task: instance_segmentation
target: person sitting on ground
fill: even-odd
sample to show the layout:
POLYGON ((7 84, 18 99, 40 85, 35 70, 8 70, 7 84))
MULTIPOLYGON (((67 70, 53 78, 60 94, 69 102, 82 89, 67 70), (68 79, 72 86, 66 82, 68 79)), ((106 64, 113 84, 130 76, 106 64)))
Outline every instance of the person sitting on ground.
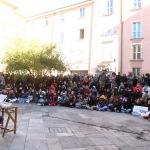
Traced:
POLYGON ((61 106, 66 106, 68 102, 68 100, 67 91, 63 92, 61 92, 61 96, 59 97, 61 97, 59 103, 57 103, 61 106))
POLYGON ((133 91, 134 89, 134 96, 135 98, 139 98, 142 97, 142 92, 143 90, 141 85, 139 84, 141 83, 136 83, 138 84, 134 87, 133 91))
POLYGON ((95 100, 91 95, 91 92, 88 97, 88 100, 86 106, 87 109, 94 110, 96 105, 95 100))
POLYGON ((85 108, 86 104, 86 102, 83 96, 84 95, 78 95, 77 97, 77 101, 75 105, 77 109, 78 108, 85 108))
POLYGON ((87 98, 90 92, 90 87, 89 89, 88 85, 86 85, 83 92, 84 92, 84 97, 87 98))
POLYGON ((150 87, 146 84, 145 84, 142 90, 143 90, 142 93, 145 94, 143 93, 147 91, 149 96, 150 96, 150 87))
POLYGON ((124 99, 124 103, 123 103, 121 111, 125 113, 131 113, 132 111, 132 104, 131 100, 125 97, 124 99))
POLYGON ((141 99, 139 97, 137 100, 136 98, 134 105, 138 106, 142 106, 141 99))
POLYGON ((109 109, 112 111, 117 112, 121 112, 121 102, 119 97, 117 96, 114 98, 113 105, 109 106, 109 109))
POLYGON ((144 119, 148 119, 150 122, 150 98, 148 98, 148 101, 147 106, 149 111, 144 115, 143 116, 144 119))
POLYGON ((113 105, 113 103, 115 96, 113 95, 111 95, 109 99, 108 97, 109 104, 110 105, 108 106, 113 105))
POLYGON ((90 90, 91 93, 93 98, 95 99, 97 95, 97 90, 95 86, 93 86, 90 90))
POLYGON ((14 90, 10 90, 7 95, 8 102, 16 102, 17 100, 14 90))
POLYGON ((71 91, 71 93, 68 98, 68 101, 67 106, 70 107, 75 107, 76 99, 74 92, 75 91, 71 91))
POLYGON ((38 105, 41 106, 48 105, 48 102, 46 98, 46 91, 40 91, 38 99, 38 105))
POLYGON ((103 96, 100 96, 100 99, 98 105, 96 106, 96 110, 99 111, 107 111, 108 107, 108 101, 106 96, 105 95, 101 95, 103 96))
POLYGON ((148 97, 149 99, 148 91, 145 91, 142 96, 142 102, 143 106, 145 106, 147 102, 148 97))

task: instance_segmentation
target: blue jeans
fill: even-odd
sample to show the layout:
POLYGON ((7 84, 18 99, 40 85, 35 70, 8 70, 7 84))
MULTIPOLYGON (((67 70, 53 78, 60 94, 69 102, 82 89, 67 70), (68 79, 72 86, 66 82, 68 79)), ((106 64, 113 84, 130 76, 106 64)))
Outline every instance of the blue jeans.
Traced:
POLYGON ((19 105, 20 104, 25 103, 25 98, 18 98, 19 105))
POLYGON ((128 109, 122 109, 121 111, 125 113, 131 113, 132 111, 130 108, 128 109))
POLYGON ((102 106, 104 107, 98 106, 96 106, 96 109, 100 111, 107 111, 108 107, 109 106, 102 106))
POLYGON ((3 121, 4 120, 2 116, 0 116, 0 125, 3 121))

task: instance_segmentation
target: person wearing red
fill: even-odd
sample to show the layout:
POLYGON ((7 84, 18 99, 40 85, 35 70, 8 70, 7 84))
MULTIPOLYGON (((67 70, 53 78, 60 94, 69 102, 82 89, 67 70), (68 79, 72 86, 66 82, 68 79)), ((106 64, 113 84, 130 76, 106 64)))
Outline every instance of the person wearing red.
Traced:
POLYGON ((49 92, 56 92, 56 89, 54 85, 52 83, 49 89, 49 92))
POLYGON ((135 99, 140 98, 142 97, 142 93, 143 89, 141 85, 139 84, 141 83, 137 83, 137 84, 133 89, 134 93, 134 97, 135 99))
POLYGON ((49 104, 49 106, 55 106, 56 105, 56 101, 57 97, 56 93, 52 91, 51 93, 52 95, 52 100, 49 104))
POLYGON ((87 98, 90 92, 90 89, 87 84, 84 89, 84 93, 83 91, 84 95, 84 97, 87 98))
POLYGON ((134 88, 134 92, 141 92, 142 94, 142 90, 143 90, 141 85, 139 84, 141 83, 137 83, 137 84, 134 88))

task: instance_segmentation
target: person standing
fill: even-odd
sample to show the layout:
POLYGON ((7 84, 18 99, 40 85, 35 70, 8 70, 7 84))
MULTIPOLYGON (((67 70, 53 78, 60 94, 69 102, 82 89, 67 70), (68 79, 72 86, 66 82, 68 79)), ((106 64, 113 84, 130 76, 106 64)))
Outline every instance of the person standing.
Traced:
POLYGON ((106 82, 107 77, 106 76, 106 71, 104 70, 99 76, 98 80, 99 84, 99 91, 102 95, 103 94, 106 82))

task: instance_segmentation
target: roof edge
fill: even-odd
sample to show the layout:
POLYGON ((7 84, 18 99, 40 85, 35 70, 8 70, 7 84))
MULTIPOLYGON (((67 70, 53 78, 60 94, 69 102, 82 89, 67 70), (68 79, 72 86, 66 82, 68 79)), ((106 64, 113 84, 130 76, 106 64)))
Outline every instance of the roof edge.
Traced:
POLYGON ((59 12, 59 11, 63 11, 61 10, 68 8, 69 9, 71 7, 75 7, 73 6, 79 5, 83 3, 89 4, 93 2, 93 0, 87 0, 77 3, 66 6, 56 9, 42 13, 28 17, 27 16, 27 21, 33 19, 44 16, 59 12))

